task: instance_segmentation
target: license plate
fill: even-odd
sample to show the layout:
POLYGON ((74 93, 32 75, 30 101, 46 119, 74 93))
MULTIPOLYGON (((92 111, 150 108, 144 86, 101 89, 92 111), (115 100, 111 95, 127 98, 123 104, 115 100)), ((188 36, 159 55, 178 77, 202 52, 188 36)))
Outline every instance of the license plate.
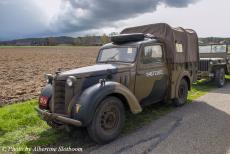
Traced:
POLYGON ((48 103, 48 97, 46 96, 40 96, 39 100, 39 104, 44 107, 47 107, 48 103))

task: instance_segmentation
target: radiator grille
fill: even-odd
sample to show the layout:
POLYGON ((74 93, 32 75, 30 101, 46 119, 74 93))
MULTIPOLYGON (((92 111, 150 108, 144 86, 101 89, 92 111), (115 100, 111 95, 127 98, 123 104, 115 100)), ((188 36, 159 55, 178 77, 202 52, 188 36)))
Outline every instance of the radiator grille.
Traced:
POLYGON ((198 66, 199 71, 208 71, 209 69, 209 60, 200 60, 199 63, 199 68, 198 66))
POLYGON ((64 114, 65 112, 65 81, 60 81, 56 80, 55 82, 54 80, 54 92, 53 97, 54 103, 53 101, 54 105, 54 111, 55 113, 64 114))

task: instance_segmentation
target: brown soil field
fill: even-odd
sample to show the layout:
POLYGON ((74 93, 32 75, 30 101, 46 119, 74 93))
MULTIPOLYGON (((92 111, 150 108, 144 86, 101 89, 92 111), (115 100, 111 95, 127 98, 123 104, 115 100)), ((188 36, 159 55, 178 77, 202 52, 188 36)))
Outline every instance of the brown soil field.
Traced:
POLYGON ((94 64, 95 62, 99 47, 67 47, 62 46, 58 47, 0 47, 0 106, 6 104, 25 101, 33 98, 37 98, 42 88, 45 84, 44 74, 49 73, 53 74, 60 68, 65 70, 94 64))

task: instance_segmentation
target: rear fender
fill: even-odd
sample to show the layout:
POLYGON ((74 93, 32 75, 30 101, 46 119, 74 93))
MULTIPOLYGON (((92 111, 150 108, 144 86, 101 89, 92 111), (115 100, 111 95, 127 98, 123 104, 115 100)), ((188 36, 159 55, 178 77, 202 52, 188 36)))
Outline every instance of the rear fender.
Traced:
POLYGON ((176 99, 178 97, 178 93, 177 92, 179 88, 180 83, 183 78, 185 78, 188 83, 188 87, 190 91, 191 90, 191 86, 192 82, 191 83, 192 80, 188 71, 185 71, 181 73, 177 81, 176 88, 176 94, 175 92, 176 99))
POLYGON ((142 109, 138 101, 131 91, 126 87, 121 84, 116 82, 108 81, 103 85, 99 83, 88 88, 76 99, 76 97, 74 97, 70 104, 71 104, 69 111, 71 107, 71 111, 73 115, 74 113, 74 118, 83 122, 83 126, 89 124, 93 117, 96 110, 96 109, 102 100, 107 96, 114 94, 119 94, 123 96, 124 96, 132 113, 136 114, 142 111, 142 109))

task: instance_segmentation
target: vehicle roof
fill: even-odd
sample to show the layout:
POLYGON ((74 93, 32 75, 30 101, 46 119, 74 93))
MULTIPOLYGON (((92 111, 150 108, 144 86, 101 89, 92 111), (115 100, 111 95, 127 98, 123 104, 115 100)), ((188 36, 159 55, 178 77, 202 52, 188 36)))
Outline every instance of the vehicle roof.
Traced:
POLYGON ((159 23, 155 24, 152 24, 134 27, 127 28, 122 31, 121 34, 125 34, 142 33, 147 35, 148 34, 152 35, 156 37, 164 42, 166 54, 166 58, 168 63, 174 63, 179 64, 177 63, 193 62, 197 62, 198 60, 198 37, 195 31, 190 29, 184 29, 180 27, 178 28, 174 28, 165 23, 159 23), (183 53, 176 51, 180 48, 182 48, 183 53))
POLYGON ((101 49, 114 47, 123 46, 139 46, 140 44, 151 43, 160 43, 160 41, 158 39, 146 38, 144 40, 138 41, 134 41, 130 42, 122 43, 117 44, 112 42, 104 45, 101 47, 101 49))

